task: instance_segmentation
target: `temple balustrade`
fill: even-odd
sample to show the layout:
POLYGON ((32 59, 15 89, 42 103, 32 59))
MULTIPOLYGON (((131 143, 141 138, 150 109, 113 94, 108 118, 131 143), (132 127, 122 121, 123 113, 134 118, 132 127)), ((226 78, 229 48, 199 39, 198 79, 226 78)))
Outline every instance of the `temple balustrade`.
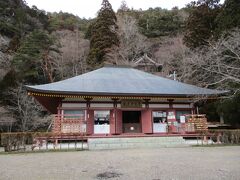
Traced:
MULTIPOLYGON (((99 134, 104 135, 124 134, 123 130, 122 113, 118 111, 115 116, 112 111, 109 115, 109 123, 105 122, 101 123, 101 117, 99 120, 99 124, 95 124, 93 111, 89 111, 88 113, 80 114, 55 114, 52 125, 52 132, 57 133, 85 133, 89 135, 99 134), (115 120, 114 116, 120 117, 115 120), (117 115, 120 113, 122 115, 117 115)), ((169 120, 169 122, 161 123, 154 123, 152 119, 144 122, 145 115, 143 111, 142 114, 141 129, 140 133, 147 134, 176 134, 197 133, 207 131, 207 120, 205 115, 193 114, 184 115, 185 117, 185 122, 183 123, 169 120)), ((152 115, 146 114, 146 117, 152 115)), ((128 128, 132 128, 130 124, 128 128)))

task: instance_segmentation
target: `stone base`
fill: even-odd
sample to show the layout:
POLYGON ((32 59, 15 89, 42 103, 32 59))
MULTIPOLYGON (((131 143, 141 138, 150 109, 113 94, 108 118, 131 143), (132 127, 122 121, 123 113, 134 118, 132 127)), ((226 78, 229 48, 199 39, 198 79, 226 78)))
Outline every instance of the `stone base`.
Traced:
POLYGON ((134 137, 130 138, 89 138, 88 140, 88 144, 89 150, 95 150, 114 149, 119 149, 138 148, 154 148, 173 147, 184 147, 189 146, 182 137, 134 137))

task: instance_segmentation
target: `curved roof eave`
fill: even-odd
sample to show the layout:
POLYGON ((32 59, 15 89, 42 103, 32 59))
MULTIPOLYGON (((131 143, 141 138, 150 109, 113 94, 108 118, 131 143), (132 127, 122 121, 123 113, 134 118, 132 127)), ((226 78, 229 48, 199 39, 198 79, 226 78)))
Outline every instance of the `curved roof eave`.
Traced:
POLYGON ((151 97, 189 97, 210 97, 214 96, 214 97, 226 94, 229 91, 222 91, 218 93, 212 94, 147 94, 129 93, 117 93, 91 92, 84 92, 62 91, 55 91, 41 90, 33 88, 30 86, 25 86, 27 90, 27 91, 35 93, 51 94, 60 95, 69 95, 86 96, 134 96, 151 97))
POLYGON ((131 68, 104 67, 94 71, 80 75, 75 77, 60 81, 52 83, 42 85, 30 86, 25 86, 29 92, 53 94, 72 95, 92 95, 111 96, 115 95, 122 96, 150 96, 157 97, 155 96, 168 97, 183 97, 206 96, 216 96, 225 94, 229 91, 222 91, 203 88, 171 80, 154 75, 131 68))

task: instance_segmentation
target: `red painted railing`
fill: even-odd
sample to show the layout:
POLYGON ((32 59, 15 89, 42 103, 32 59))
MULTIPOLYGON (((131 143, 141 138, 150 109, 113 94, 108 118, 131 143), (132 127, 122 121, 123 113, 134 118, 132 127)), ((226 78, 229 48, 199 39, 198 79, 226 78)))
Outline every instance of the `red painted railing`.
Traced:
MULTIPOLYGON (((52 132, 55 133, 86 133, 87 131, 87 123, 85 114, 57 114, 59 115, 54 115, 54 118, 52 126, 52 132)), ((176 133, 180 134, 189 133, 195 133, 205 131, 207 130, 207 120, 205 116, 206 115, 186 115, 186 123, 179 123, 171 122, 173 123, 167 125, 166 133, 171 134, 171 133, 175 134, 176 133)))
POLYGON ((52 127, 52 131, 55 133, 85 133, 86 131, 86 123, 85 116, 81 114, 73 114, 75 115, 69 114, 66 114, 62 115, 54 115, 54 118, 52 127))

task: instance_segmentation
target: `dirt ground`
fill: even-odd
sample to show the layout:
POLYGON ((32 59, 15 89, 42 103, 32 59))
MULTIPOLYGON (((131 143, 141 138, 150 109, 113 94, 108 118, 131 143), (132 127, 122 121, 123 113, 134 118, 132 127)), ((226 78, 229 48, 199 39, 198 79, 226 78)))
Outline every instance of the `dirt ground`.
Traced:
POLYGON ((111 150, 97 151, 56 152, 18 154, 0 155, 0 180, 29 179, 77 179, 75 180, 100 179, 143 180, 165 180, 163 179, 176 180, 181 179, 185 180, 200 179, 204 180, 211 179, 217 179, 236 180, 240 179, 240 146, 230 146, 226 147, 198 147, 176 148, 146 149, 111 150))

